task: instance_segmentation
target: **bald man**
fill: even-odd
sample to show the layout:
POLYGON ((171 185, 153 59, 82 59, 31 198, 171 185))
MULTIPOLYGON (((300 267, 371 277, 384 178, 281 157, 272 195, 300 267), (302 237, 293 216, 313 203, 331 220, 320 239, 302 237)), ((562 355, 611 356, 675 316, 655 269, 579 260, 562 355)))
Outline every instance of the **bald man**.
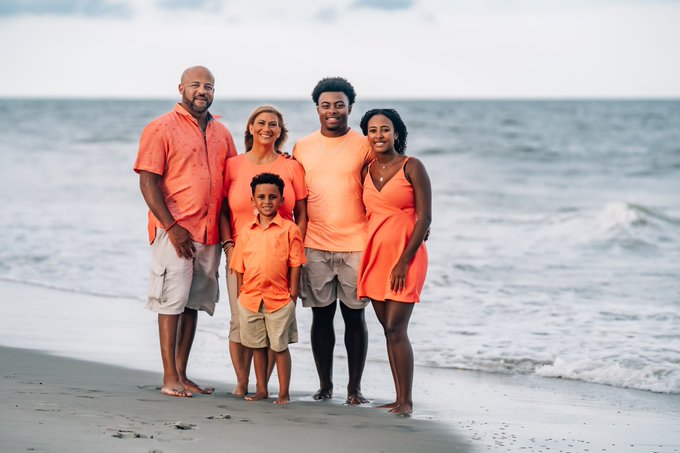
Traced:
POLYGON ((220 257, 219 215, 223 201, 222 190, 226 159, 237 154, 231 133, 208 110, 213 100, 214 90, 214 77, 206 67, 196 66, 184 70, 178 89, 182 99, 172 111, 151 122, 143 131, 134 168, 140 178, 140 189, 149 209, 148 220, 148 231, 151 248, 151 270, 147 308, 157 313, 162 361, 164 370, 162 394, 178 397, 190 397, 194 394, 211 394, 215 389, 201 387, 187 377, 187 365, 196 329, 198 311, 206 311, 211 317, 219 297, 217 273, 220 257))

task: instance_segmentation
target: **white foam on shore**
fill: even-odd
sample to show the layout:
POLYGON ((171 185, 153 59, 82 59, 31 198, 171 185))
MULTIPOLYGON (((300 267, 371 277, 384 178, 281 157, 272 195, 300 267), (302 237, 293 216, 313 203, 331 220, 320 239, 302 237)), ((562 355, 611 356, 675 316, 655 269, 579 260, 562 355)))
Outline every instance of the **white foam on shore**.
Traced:
POLYGON ((557 358, 553 364, 540 366, 534 371, 537 376, 570 379, 625 388, 639 389, 662 393, 678 393, 680 389, 680 371, 662 367, 649 365, 641 368, 633 368, 617 363, 603 363, 599 361, 586 359, 576 360, 569 360, 557 358))

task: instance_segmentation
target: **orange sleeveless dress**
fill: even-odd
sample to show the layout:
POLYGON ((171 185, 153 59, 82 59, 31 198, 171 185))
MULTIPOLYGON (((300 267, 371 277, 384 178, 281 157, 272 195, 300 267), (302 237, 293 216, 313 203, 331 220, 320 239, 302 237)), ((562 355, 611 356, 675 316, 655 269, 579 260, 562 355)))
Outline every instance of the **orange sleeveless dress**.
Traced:
POLYGON ((380 301, 389 300, 418 304, 426 276, 428 259, 424 243, 420 246, 408 268, 405 289, 399 294, 390 291, 390 272, 401 256, 409 241, 417 219, 415 208, 414 190, 404 173, 404 167, 409 158, 403 162, 400 170, 378 191, 368 171, 364 183, 363 200, 367 211, 369 236, 358 274, 358 296, 380 301))

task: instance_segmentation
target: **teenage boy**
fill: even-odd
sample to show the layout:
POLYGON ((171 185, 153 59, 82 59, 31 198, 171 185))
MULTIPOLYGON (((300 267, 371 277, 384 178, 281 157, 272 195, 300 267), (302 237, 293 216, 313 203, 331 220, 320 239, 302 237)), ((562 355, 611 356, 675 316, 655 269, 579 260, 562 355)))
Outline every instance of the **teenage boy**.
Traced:
POLYGON ((299 140, 293 150, 293 156, 303 166, 308 187, 308 221, 305 244, 308 263, 302 268, 301 295, 303 306, 312 308, 311 344, 321 388, 312 396, 317 400, 331 399, 333 390, 332 372, 335 341, 334 318, 339 299, 345 327, 345 345, 347 352, 349 379, 347 387, 347 404, 354 405, 368 402, 361 392, 361 380, 366 358, 368 338, 364 309, 368 302, 357 299, 357 275, 366 240, 367 224, 362 196, 361 170, 374 158, 366 137, 348 127, 348 118, 356 97, 355 89, 346 79, 339 77, 322 78, 311 93, 319 116, 320 130, 299 140))
POLYGON ((295 223, 281 217, 277 210, 283 202, 284 181, 277 175, 266 172, 254 177, 251 183, 252 196, 251 200, 258 213, 254 219, 241 230, 237 238, 230 266, 236 272, 238 289, 240 334, 242 345, 253 350, 253 359, 257 383, 255 395, 245 397, 249 402, 268 398, 267 377, 268 361, 268 348, 274 352, 279 382, 279 395, 274 404, 287 404, 289 400, 289 388, 291 372, 291 357, 287 346, 298 341, 295 311, 299 289, 300 267, 305 261, 301 232, 295 223))

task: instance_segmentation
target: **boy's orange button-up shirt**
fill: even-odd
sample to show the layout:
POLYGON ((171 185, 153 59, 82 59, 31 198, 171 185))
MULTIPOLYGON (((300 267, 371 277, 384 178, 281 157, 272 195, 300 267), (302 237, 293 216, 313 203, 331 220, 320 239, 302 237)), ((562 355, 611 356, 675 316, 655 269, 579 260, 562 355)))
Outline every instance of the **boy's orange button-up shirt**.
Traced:
POLYGON ((237 238, 233 254, 229 266, 235 271, 244 275, 239 295, 239 303, 245 308, 254 312, 258 312, 262 300, 267 311, 271 313, 283 307, 291 302, 289 289, 288 270, 292 267, 298 267, 306 262, 301 232, 294 222, 284 219, 278 213, 267 228, 263 228, 256 217, 243 228, 237 238))
MULTIPOLYGON (((226 160, 236 155, 236 148, 231 134, 227 128, 211 116, 204 135, 196 119, 179 104, 176 104, 174 110, 158 118, 145 127, 141 137, 138 154, 134 167, 135 172, 148 171, 162 176, 159 185, 166 204, 174 218, 179 224, 190 232, 194 241, 210 245, 220 242, 219 227, 219 217, 223 196, 223 184, 226 160)), ((157 227, 165 228, 149 211, 148 231, 150 243, 154 241, 157 227)))

